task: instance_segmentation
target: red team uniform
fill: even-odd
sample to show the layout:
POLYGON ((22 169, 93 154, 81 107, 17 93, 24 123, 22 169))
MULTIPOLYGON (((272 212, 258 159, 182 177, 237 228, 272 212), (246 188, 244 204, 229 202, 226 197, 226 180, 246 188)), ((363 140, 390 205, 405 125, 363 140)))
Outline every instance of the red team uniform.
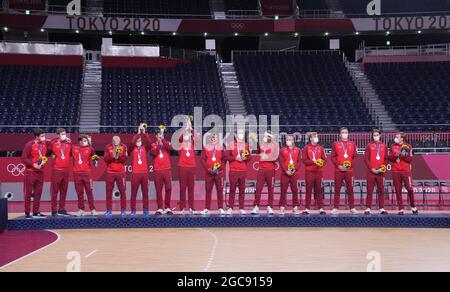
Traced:
POLYGON ((131 192, 131 211, 136 213, 137 207, 137 194, 140 186, 142 192, 143 208, 144 213, 149 211, 149 173, 148 152, 151 148, 151 140, 147 134, 139 134, 134 136, 130 144, 129 149, 129 154, 132 160, 131 192), (142 142, 142 146, 137 146, 137 142, 140 138, 142 142))
POLYGON ((412 171, 413 149, 411 145, 404 143, 402 144, 395 144, 391 147, 389 159, 392 164, 392 173, 393 179, 399 210, 403 210, 404 208, 402 193, 403 191, 403 183, 408 193, 409 200, 412 208, 415 208, 415 202, 412 175, 412 171), (409 150, 406 156, 398 156, 404 146, 408 147, 409 150))
POLYGON ((208 145, 203 148, 202 154, 202 164, 206 172, 205 177, 206 201, 205 209, 210 211, 211 207, 212 193, 214 186, 216 186, 218 206, 218 209, 224 209, 224 199, 223 195, 224 185, 224 174, 225 164, 227 160, 226 158, 226 154, 222 145, 208 145), (216 163, 220 163, 220 167, 215 174, 211 173, 216 163))
POLYGON ((373 200, 373 193, 376 184, 378 192, 379 209, 384 209, 384 205, 385 193, 384 189, 385 183, 385 173, 375 174, 372 171, 372 169, 380 169, 384 165, 388 165, 388 149, 387 145, 381 142, 372 142, 366 148, 364 157, 365 163, 368 169, 367 176, 367 209, 371 209, 373 200))
POLYGON ((293 207, 299 207, 299 191, 298 187, 299 173, 302 156, 302 152, 300 148, 296 147, 286 147, 281 150, 279 158, 280 166, 282 170, 281 179, 280 207, 286 207, 287 201, 287 193, 289 186, 292 192, 293 198, 293 207), (295 168, 295 173, 291 176, 287 174, 288 169, 290 164, 292 164, 295 168))
POLYGON ((250 150, 248 143, 235 141, 231 146, 227 152, 227 155, 230 166, 229 178, 230 182, 230 190, 229 197, 228 208, 233 209, 235 204, 236 194, 237 187, 239 190, 239 209, 242 210, 244 209, 247 172, 248 165, 251 161, 250 150), (237 160, 238 157, 244 158, 244 152, 249 153, 245 160, 241 161, 237 160))
POLYGON ((65 211, 65 207, 69 183, 69 175, 71 163, 71 156, 72 144, 66 141, 61 141, 60 139, 56 139, 52 141, 51 148, 54 157, 51 189, 51 206, 53 214, 61 211, 65 211), (58 204, 58 193, 60 194, 59 205, 58 204))
POLYGON ((95 154, 94 149, 90 146, 83 147, 76 145, 72 147, 74 183, 78 198, 78 206, 79 210, 85 210, 84 192, 86 193, 88 201, 89 207, 91 211, 96 210, 95 205, 93 193, 93 185, 91 173, 91 164, 92 158, 95 154))
POLYGON ((188 204, 190 209, 195 210, 194 201, 195 181, 197 162, 196 164, 195 145, 195 141, 189 142, 181 142, 180 146, 178 166, 179 168, 180 199, 180 209, 183 210, 186 208, 186 192, 188 197, 188 204))
POLYGON ((126 189, 126 181, 125 164, 128 158, 126 145, 122 144, 118 145, 123 149, 122 153, 118 153, 118 157, 116 160, 116 149, 119 148, 111 144, 107 145, 105 149, 105 155, 104 159, 107 165, 106 182, 106 191, 107 207, 107 211, 112 211, 112 201, 113 191, 115 183, 116 183, 120 193, 120 197, 121 211, 125 211, 127 206, 126 189))
MULTIPOLYGON (((257 181, 254 206, 260 206, 261 200, 261 195, 264 187, 267 182, 268 190, 268 207, 273 208, 274 202, 274 186, 276 170, 276 164, 278 157, 271 161, 260 161, 259 166, 257 177, 257 181)), ((272 155, 278 151, 278 144, 274 143, 260 145, 258 152, 260 154, 272 155)))
POLYGON ((40 169, 35 169, 33 165, 39 163, 42 157, 46 156, 48 150, 49 142, 39 142, 34 140, 27 143, 22 153, 22 161, 26 167, 26 171, 25 175, 24 186, 25 214, 30 216, 31 208, 31 197, 34 193, 33 208, 33 214, 39 213, 40 209, 40 205, 42 194, 44 182, 44 171, 45 165, 40 169))
POLYGON ((340 205, 341 191, 344 181, 346 186, 349 201, 349 205, 350 209, 355 209, 354 186, 354 163, 357 158, 357 149, 356 145, 352 142, 348 141, 339 141, 333 144, 332 150, 331 157, 333 163, 335 167, 335 181, 334 208, 339 209, 340 205), (339 167, 344 165, 344 162, 350 162, 351 166, 346 171, 342 171, 339 167))
POLYGON ((172 180, 171 167, 170 152, 172 149, 172 144, 164 139, 162 140, 151 144, 151 153, 153 158, 154 174, 154 180, 156 189, 157 197, 157 205, 159 211, 165 209, 167 210, 171 209, 172 189, 172 180), (165 191, 165 197, 163 201, 163 188, 165 191))
POLYGON ((323 191, 322 187, 323 175, 323 167, 318 167, 314 161, 321 159, 326 163, 326 156, 325 151, 322 146, 318 145, 308 144, 303 150, 302 156, 303 158, 302 160, 306 167, 306 209, 311 210, 312 193, 314 188, 317 198, 317 204, 319 209, 323 209, 323 191))

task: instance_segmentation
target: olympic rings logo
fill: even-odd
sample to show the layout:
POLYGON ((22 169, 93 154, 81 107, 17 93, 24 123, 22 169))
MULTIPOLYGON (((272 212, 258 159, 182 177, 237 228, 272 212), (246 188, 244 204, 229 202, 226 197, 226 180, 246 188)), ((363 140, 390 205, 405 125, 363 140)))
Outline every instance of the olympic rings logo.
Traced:
POLYGON ((15 177, 24 176, 25 174, 26 166, 23 164, 19 164, 17 165, 13 164, 9 164, 7 167, 7 171, 13 176, 15 177))
MULTIPOLYGON (((253 163, 253 168, 255 171, 259 171, 260 167, 259 169, 260 162, 258 161, 257 161, 253 163)), ((277 161, 275 164, 276 164, 275 170, 278 171, 280 169, 280 165, 277 161)))
POLYGON ((245 26, 245 24, 243 23, 232 23, 231 26, 234 30, 242 30, 245 26))

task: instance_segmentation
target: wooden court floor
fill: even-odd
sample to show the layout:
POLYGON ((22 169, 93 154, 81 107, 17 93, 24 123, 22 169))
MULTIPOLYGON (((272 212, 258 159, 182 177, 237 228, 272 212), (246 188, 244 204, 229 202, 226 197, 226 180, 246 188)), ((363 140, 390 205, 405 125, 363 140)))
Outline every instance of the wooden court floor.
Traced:
POLYGON ((27 271, 81 271, 88 272, 111 271, 176 271, 180 272, 217 271, 233 272, 274 271, 351 271, 364 272, 368 270, 383 271, 450 271, 450 230, 438 229, 300 229, 295 228, 275 229, 255 229, 140 229, 118 230, 60 230, 55 232, 59 235, 59 240, 52 245, 13 263, 0 270, 0 272, 27 271))

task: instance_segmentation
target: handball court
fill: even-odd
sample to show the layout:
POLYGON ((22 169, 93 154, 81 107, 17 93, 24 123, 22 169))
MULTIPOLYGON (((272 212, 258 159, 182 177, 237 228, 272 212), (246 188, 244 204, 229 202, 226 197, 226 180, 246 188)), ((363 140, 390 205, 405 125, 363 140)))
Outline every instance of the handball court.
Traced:
POLYGON ((35 271, 55 271, 59 272, 72 271, 94 272, 109 271, 149 271, 198 272, 207 271, 216 272, 325 271, 345 271, 366 272, 374 262, 379 263, 380 271, 450 271, 450 234, 447 229, 379 229, 303 228, 199 228, 197 229, 123 229, 36 231, 10 231, 0 234, 0 272, 35 271))

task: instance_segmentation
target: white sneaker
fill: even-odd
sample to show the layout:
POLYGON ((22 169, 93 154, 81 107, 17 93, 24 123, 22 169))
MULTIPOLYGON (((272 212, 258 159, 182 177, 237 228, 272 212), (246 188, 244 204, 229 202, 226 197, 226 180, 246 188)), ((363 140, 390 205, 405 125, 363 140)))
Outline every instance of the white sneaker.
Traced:
POLYGON ((164 210, 162 209, 158 209, 155 213, 155 215, 163 215, 164 214, 164 210))
POLYGON ((367 215, 370 215, 371 213, 371 209, 369 208, 367 208, 364 213, 367 215))
POLYGON ((95 216, 94 217, 98 215, 97 211, 94 209, 95 210, 91 210, 91 216, 95 216))
POLYGON ((310 215, 311 213, 309 209, 305 209, 303 212, 303 215, 310 215))
POLYGON ((333 215, 339 215, 339 210, 335 208, 331 211, 332 216, 333 215))
POLYGON ((274 212, 272 208, 271 207, 267 207, 267 214, 270 215, 274 215, 274 212))
POLYGON ((209 215, 209 210, 207 209, 205 209, 201 212, 199 213, 202 215, 209 215))
POLYGON ((298 207, 294 207, 293 212, 294 215, 298 215, 299 213, 299 208, 298 207))
POLYGON ((326 215, 326 213, 324 209, 322 207, 319 211, 319 215, 326 215))
POLYGON ((163 211, 163 215, 173 215, 173 210, 169 208, 168 208, 163 211))
POLYGON ((227 213, 223 210, 225 209, 220 208, 222 209, 219 209, 219 214, 222 215, 226 215, 227 213))
POLYGON ((232 208, 228 208, 227 213, 227 215, 233 215, 233 209, 232 208))
POLYGON ((259 215, 260 210, 258 206, 255 206, 251 213, 253 215, 259 215))
POLYGON ((285 215, 285 207, 281 207, 279 213, 279 215, 285 215))
POLYGON ((247 215, 247 212, 243 209, 242 208, 239 212, 241 216, 247 215))
POLYGON ((189 211, 190 215, 195 215, 198 213, 193 209, 191 207, 189 211))
POLYGON ((379 210, 379 213, 382 215, 387 215, 387 211, 383 208, 379 210))
POLYGON ((84 210, 79 210, 76 214, 77 217, 84 217, 85 215, 85 214, 84 210))
POLYGON ((182 209, 179 213, 179 215, 185 215, 186 212, 185 209, 182 209))
POLYGON ((350 213, 354 215, 355 215, 359 214, 358 210, 354 208, 350 210, 350 213))

